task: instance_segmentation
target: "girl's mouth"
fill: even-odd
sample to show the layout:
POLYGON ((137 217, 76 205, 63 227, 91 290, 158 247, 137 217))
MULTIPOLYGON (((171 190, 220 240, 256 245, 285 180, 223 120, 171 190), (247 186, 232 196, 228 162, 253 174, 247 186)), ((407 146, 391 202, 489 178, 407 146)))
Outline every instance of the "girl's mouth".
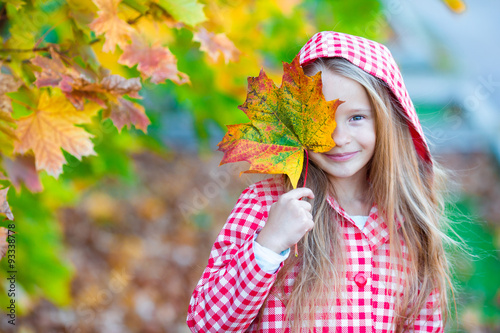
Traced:
POLYGON ((325 154, 326 157, 336 162, 340 162, 347 161, 354 157, 358 152, 359 151, 354 151, 356 152, 352 152, 337 154, 325 154))

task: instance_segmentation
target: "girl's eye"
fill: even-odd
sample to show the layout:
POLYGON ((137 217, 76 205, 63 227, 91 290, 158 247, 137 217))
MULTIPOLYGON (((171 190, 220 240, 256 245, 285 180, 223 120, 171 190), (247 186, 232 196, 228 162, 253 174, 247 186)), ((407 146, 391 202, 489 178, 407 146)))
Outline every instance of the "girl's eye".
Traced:
POLYGON ((356 121, 362 120, 364 117, 360 115, 356 115, 355 117, 354 115, 351 119, 351 120, 356 121))

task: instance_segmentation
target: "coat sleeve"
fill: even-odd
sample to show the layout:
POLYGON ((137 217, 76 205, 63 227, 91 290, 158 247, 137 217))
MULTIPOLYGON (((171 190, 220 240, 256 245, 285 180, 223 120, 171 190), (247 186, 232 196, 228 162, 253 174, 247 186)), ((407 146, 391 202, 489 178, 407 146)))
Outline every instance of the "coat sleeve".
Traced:
POLYGON ((439 299, 440 295, 438 290, 434 289, 429 295, 425 306, 421 310, 415 321, 413 329, 409 331, 412 332, 419 333, 428 332, 439 333, 444 332, 442 316, 441 308, 439 304, 439 299))
POLYGON ((255 259, 253 248, 253 236, 258 229, 262 227, 267 218, 254 185, 252 185, 243 192, 232 211, 226 223, 219 234, 213 246, 207 266, 192 295, 188 310, 187 323, 192 332, 242 332, 246 330, 256 317, 268 294, 276 278, 276 274, 269 274, 260 269, 255 259))

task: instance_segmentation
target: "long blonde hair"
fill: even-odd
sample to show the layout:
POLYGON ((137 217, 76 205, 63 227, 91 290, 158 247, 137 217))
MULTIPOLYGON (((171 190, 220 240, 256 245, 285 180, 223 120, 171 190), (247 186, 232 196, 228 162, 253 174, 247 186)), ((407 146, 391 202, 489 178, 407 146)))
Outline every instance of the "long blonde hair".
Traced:
MULTIPOLYGON (((320 58, 304 68, 307 75, 313 75, 319 71, 329 70, 358 82, 365 88, 375 111, 376 125, 376 145, 374 155, 368 166, 368 176, 371 186, 371 199, 377 203, 389 229, 391 263, 400 276, 404 274, 404 278, 395 281, 405 281, 402 299, 397 297, 393 330, 402 333, 405 327, 412 328, 415 320, 431 292, 437 289, 439 293, 439 304, 446 324, 448 305, 448 294, 452 287, 447 259, 442 242, 448 238, 443 231, 446 226, 443 195, 445 180, 445 172, 434 160, 432 164, 424 162, 417 154, 408 125, 408 120, 400 104, 383 81, 367 73, 343 58, 320 58), (409 261, 403 261, 401 241, 406 245, 409 261), (395 267, 408 263, 403 272, 395 267), (401 222, 399 232, 395 220, 396 215, 401 222)), ((279 272, 275 286, 284 295, 285 281, 294 268, 298 268, 289 299, 285 299, 287 320, 294 332, 308 331, 314 326, 315 314, 322 307, 328 307, 341 298, 341 282, 345 277, 345 257, 342 232, 336 214, 326 201, 329 195, 335 196, 335 190, 322 170, 309 160, 307 186, 314 191, 313 212, 315 227, 299 243, 299 258, 292 257, 286 261, 283 269, 279 272)), ((289 180, 285 179, 286 191, 292 188, 289 180)), ((299 185, 303 184, 304 170, 299 185)))

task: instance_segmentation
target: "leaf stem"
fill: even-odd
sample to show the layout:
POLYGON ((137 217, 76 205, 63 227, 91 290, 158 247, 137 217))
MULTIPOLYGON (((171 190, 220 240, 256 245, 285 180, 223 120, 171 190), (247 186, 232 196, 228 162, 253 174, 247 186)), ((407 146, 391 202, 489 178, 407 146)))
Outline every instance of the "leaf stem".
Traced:
POLYGON ((26 108, 33 111, 37 111, 35 110, 37 109, 23 102, 13 99, 12 98, 12 102, 13 102, 25 107, 26 108))
MULTIPOLYGON (((307 176, 308 172, 308 165, 309 157, 307 149, 305 149, 306 157, 306 166, 304 178, 304 182, 303 187, 306 187, 307 176)), ((295 257, 298 257, 298 246, 296 242, 295 247, 295 257)))
POLYGON ((147 13, 146 11, 146 13, 142 13, 135 18, 133 19, 128 20, 127 22, 129 25, 133 25, 138 22, 140 18, 144 17, 147 13))
POLYGON ((5 48, 1 49, 0 48, 0 52, 13 52, 17 53, 30 52, 36 52, 47 51, 50 49, 47 47, 42 47, 40 48, 22 49, 5 48))
POLYGON ((47 30, 36 42, 33 48, 33 50, 37 49, 39 46, 44 40, 47 35, 58 26, 65 22, 70 18, 68 17, 67 17, 60 22, 54 25, 47 30))
POLYGON ((304 182, 303 187, 306 187, 307 176, 308 172, 308 165, 309 157, 307 149, 305 149, 306 157, 306 167, 305 171, 304 182))

